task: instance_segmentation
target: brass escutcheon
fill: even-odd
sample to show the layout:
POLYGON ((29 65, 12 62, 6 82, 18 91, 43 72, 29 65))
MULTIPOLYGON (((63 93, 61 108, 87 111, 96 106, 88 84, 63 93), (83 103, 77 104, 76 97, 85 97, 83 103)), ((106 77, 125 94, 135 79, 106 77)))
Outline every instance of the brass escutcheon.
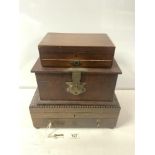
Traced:
POLYGON ((71 62, 72 66, 80 66, 80 61, 79 60, 75 60, 71 62))
POLYGON ((81 78, 81 72, 79 71, 73 71, 72 74, 72 82, 66 82, 67 86, 68 84, 67 92, 68 92, 74 95, 78 95, 83 93, 87 90, 86 89, 84 86, 87 84, 84 82, 80 82, 81 78))

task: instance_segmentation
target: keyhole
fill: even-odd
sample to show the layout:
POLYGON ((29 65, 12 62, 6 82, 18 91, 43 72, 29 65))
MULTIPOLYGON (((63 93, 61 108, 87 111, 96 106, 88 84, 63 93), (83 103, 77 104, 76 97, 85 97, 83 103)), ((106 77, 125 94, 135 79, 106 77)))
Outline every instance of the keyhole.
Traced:
POLYGON ((80 66, 80 61, 79 60, 75 60, 73 63, 74 66, 80 66))
POLYGON ((75 119, 75 115, 74 113, 74 117, 75 119))

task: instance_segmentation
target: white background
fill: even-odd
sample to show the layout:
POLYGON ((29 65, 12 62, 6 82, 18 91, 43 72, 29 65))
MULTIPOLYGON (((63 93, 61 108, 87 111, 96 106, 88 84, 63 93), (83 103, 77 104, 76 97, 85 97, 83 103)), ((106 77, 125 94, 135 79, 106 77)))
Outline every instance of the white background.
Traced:
MULTIPOLYGON (((155 2, 151 0, 144 1, 136 0, 136 49, 136 103, 136 155, 155 154, 154 144, 155 134, 155 126, 154 121, 155 115, 154 108, 155 110, 154 98, 155 74, 154 69, 155 63, 154 59, 155 55, 154 54, 155 48, 154 44, 155 28, 155 24, 154 20, 155 10, 154 8, 155 2)), ((19 23, 18 22, 19 14, 18 10, 19 4, 18 0, 10 1, 11 0, 6 0, 2 2, 1 1, 0 10, 1 27, 0 32, 1 36, 0 37, 1 44, 0 48, 1 56, 0 66, 1 74, 0 78, 1 84, 0 95, 1 93, 0 112, 1 130, 0 134, 2 145, 0 150, 0 154, 20 154, 19 151, 20 150, 18 138, 20 129, 18 124, 18 120, 20 116, 18 107, 22 102, 18 102, 19 94, 17 90, 18 84, 17 85, 19 75, 17 71, 18 70, 17 65, 18 61, 19 49, 18 48, 20 44, 18 38, 19 23), (7 57, 7 63, 5 62, 7 57)))
POLYGON ((134 89, 134 0, 69 0, 20 0, 20 55, 19 59, 20 65, 20 79, 19 86, 22 88, 29 88, 36 87, 36 83, 35 76, 29 72, 37 59, 39 55, 37 47, 38 43, 47 32, 72 32, 76 33, 80 32, 87 33, 107 33, 110 37, 114 43, 116 47, 115 54, 115 58, 120 66, 122 70, 123 74, 119 76, 117 84, 117 89, 134 89))
MULTIPOLYGON (((116 46, 115 57, 122 70, 123 74, 118 78, 117 87, 119 89, 134 89, 134 0, 57 0, 20 0, 20 55, 19 60, 20 64, 20 81, 19 86, 22 88, 29 88, 36 87, 36 83, 35 76, 29 72, 39 56, 37 46, 44 35, 48 32, 56 32, 103 33, 107 33, 110 37, 116 46)), ((20 136, 22 154, 33 154, 34 152, 38 154, 91 154, 124 155, 134 155, 134 91, 122 90, 116 91, 122 109, 120 115, 116 128, 112 131, 108 129, 98 130, 91 130, 69 129, 65 130, 61 129, 56 132, 65 133, 65 138, 56 140, 48 139, 46 135, 47 130, 37 130, 33 128, 30 115, 28 109, 28 107, 34 93, 34 89, 21 89, 19 95, 21 105, 17 107, 20 109, 19 115, 21 120, 20 126, 21 132, 20 136), (74 132, 78 132, 81 138, 77 140, 70 140, 69 135, 74 132)))

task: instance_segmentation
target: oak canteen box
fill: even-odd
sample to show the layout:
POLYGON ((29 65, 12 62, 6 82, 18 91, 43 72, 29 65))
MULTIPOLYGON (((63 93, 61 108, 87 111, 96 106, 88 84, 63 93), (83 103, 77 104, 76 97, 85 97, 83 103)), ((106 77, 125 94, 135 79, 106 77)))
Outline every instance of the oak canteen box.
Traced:
POLYGON ((47 67, 86 67, 97 68, 102 67, 109 68, 112 66, 115 48, 114 44, 112 42, 108 36, 107 34, 90 34, 82 33, 84 34, 74 33, 48 33, 41 41, 38 46, 39 52, 40 57, 42 66, 47 67))
POLYGON ((114 128, 116 125, 120 110, 120 106, 117 99, 115 95, 114 96, 113 101, 109 102, 105 102, 101 105, 54 105, 48 102, 46 103, 48 104, 38 104, 38 102, 42 102, 39 97, 38 89, 35 93, 35 94, 29 107, 32 120, 34 127, 39 128, 47 128, 50 123, 52 128, 103 128, 114 128))
POLYGON ((118 75, 119 74, 121 74, 121 71, 115 60, 111 68, 106 69, 104 68, 55 68, 43 67, 40 62, 40 59, 38 59, 31 71, 35 73, 37 81, 39 91, 40 99, 43 100, 51 100, 55 103, 59 103, 61 100, 61 104, 66 104, 66 101, 73 104, 74 102, 69 102, 72 101, 78 101, 74 103, 78 104, 89 104, 93 103, 89 101, 96 101, 96 104, 100 104, 103 103, 99 101, 111 101, 113 100, 114 92, 118 75))

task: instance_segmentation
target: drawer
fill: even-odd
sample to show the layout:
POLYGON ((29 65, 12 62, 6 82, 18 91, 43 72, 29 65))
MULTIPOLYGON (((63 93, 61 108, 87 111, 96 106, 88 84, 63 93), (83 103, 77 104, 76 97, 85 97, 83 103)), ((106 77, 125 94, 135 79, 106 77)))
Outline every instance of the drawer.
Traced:
POLYGON ((116 125, 117 121, 117 117, 115 118, 110 118, 102 119, 104 118, 100 119, 94 118, 89 119, 91 118, 76 119, 78 118, 70 119, 61 119, 63 118, 59 119, 47 118, 46 119, 40 118, 32 118, 33 120, 33 124, 35 128, 47 128, 50 122, 51 126, 51 128, 114 128, 116 125))
POLYGON ((103 105, 67 105, 69 104, 63 105, 46 104, 42 104, 39 100, 39 98, 38 91, 37 90, 31 102, 30 107, 29 107, 32 120, 34 127, 39 128, 46 128, 50 122, 50 125, 51 123, 53 128, 60 128, 58 127, 65 128, 90 128, 88 127, 95 128, 99 128, 97 127, 104 128, 111 128, 115 127, 120 110, 121 109, 117 99, 115 95, 113 101, 109 102, 103 102, 103 105))

